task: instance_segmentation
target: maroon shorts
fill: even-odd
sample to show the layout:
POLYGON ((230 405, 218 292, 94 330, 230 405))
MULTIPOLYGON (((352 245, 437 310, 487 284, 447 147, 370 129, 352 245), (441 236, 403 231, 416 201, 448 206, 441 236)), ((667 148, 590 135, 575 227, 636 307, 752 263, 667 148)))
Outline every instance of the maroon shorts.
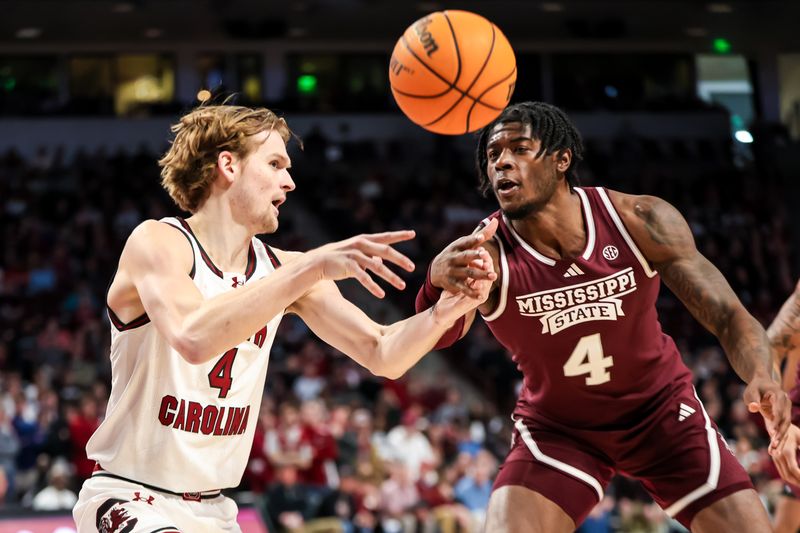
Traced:
POLYGON ((692 520, 699 511, 720 499, 735 492, 753 487, 749 478, 706 413, 692 386, 687 385, 673 395, 653 412, 629 429, 609 431, 575 430, 551 421, 516 419, 511 449, 495 481, 493 490, 506 485, 520 485, 540 493, 558 505, 579 525, 603 496, 605 489, 616 472, 639 481, 666 513, 689 528, 692 520))

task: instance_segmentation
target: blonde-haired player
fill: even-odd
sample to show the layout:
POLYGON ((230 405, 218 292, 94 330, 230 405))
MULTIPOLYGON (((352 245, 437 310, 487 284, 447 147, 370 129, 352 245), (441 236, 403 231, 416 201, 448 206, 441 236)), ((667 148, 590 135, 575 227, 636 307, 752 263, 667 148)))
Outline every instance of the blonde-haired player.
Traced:
MULTIPOLYGON (((85 482, 73 513, 80 532, 201 532, 238 531, 235 502, 220 494, 220 489, 238 486, 248 458, 264 385, 269 351, 283 313, 297 313, 318 336, 374 373, 393 378, 402 374, 426 353, 458 317, 475 308, 486 296, 493 273, 488 253, 475 251, 475 286, 481 290, 478 298, 445 293, 433 309, 386 327, 375 323, 341 295, 333 281, 353 277, 378 298, 385 294, 370 275, 377 275, 401 290, 405 283, 384 264, 388 261, 410 271, 414 264, 390 245, 413 238, 411 230, 363 235, 298 254, 266 247, 255 235, 277 231, 279 208, 295 185, 289 174, 290 160, 285 147, 292 134, 285 122, 269 110, 229 106, 207 106, 191 111, 172 127, 176 139, 162 160, 162 183, 178 206, 192 213, 192 217, 145 221, 133 231, 125 246, 106 298, 112 325, 112 389, 106 418, 87 446, 88 456, 98 463, 94 475, 85 482)), ((494 228, 488 228, 479 239, 491 238, 494 228)))

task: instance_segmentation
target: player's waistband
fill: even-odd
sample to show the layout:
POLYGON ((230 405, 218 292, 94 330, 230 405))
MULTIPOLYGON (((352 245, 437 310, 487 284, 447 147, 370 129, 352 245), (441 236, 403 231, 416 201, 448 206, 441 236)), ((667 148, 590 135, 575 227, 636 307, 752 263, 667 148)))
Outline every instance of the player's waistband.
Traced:
POLYGON ((113 474, 102 468, 99 463, 96 463, 91 477, 107 477, 124 481, 140 485, 151 490, 179 497, 187 501, 199 501, 207 499, 212 499, 221 496, 221 490, 217 490, 198 492, 185 492, 181 493, 172 491, 134 480, 113 474))

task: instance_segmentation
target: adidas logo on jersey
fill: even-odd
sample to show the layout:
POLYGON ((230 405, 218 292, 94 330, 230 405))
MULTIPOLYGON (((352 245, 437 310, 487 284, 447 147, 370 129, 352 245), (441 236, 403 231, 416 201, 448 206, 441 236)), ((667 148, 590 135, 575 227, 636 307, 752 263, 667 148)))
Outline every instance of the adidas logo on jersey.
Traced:
POLYGON ((680 403, 679 408, 679 415, 678 420, 683 421, 697 411, 695 409, 683 403, 680 403))
POLYGON ((567 278, 584 274, 584 273, 578 266, 573 263, 572 263, 563 277, 567 278))

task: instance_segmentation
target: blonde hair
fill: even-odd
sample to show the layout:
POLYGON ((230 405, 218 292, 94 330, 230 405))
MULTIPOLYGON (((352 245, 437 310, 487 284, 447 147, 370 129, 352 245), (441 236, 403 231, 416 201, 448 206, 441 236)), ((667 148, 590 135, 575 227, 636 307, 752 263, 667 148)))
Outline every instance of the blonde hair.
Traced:
POLYGON ((161 183, 180 209, 193 213, 203 204, 210 194, 212 184, 215 179, 218 156, 221 151, 229 151, 242 158, 246 158, 255 147, 250 138, 260 132, 274 130, 280 134, 285 143, 295 136, 284 120, 269 109, 227 105, 207 105, 196 108, 182 117, 178 123, 170 127, 175 136, 169 149, 158 162, 161 169, 161 183))

